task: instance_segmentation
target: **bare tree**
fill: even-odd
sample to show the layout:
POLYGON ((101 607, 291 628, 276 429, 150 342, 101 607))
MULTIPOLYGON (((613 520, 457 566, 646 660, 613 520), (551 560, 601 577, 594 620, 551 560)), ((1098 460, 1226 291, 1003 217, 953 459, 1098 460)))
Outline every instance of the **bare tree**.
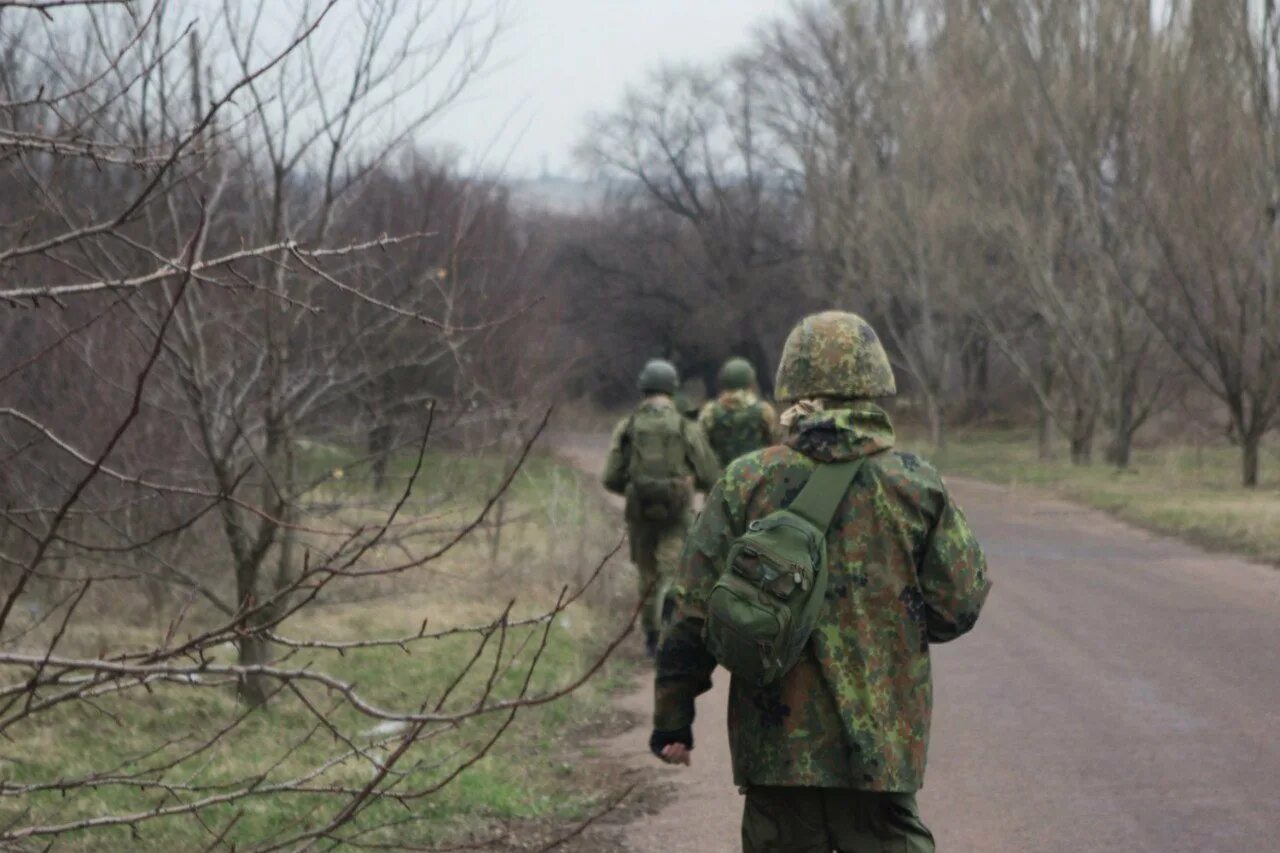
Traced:
POLYGON ((1164 275, 1159 288, 1141 299, 1193 377, 1225 406, 1235 438, 1241 446, 1241 481, 1247 487, 1258 486, 1261 442, 1280 414, 1280 269, 1275 245, 1280 179, 1280 103, 1275 86, 1280 38, 1280 22, 1273 4, 1231 4, 1173 3, 1158 67, 1162 84, 1149 111, 1151 156, 1157 165, 1156 178, 1140 199, 1158 240, 1164 275))
MULTIPOLYGON (((218 28, 189 32, 191 50, 173 62, 181 34, 171 36, 163 4, 155 6, 146 40, 125 32, 117 40, 138 50, 115 52, 111 22, 94 20, 104 54, 125 56, 107 74, 138 97, 121 99, 128 124, 141 145, 177 150, 185 145, 205 150, 199 169, 181 177, 184 192, 138 210, 146 237, 128 248, 159 256, 152 246, 180 241, 198 215, 224 224, 201 233, 196 265, 207 285, 223 270, 245 289, 256 290, 257 311, 245 312, 242 297, 219 287, 196 288, 180 307, 166 369, 160 377, 176 405, 185 405, 192 435, 212 491, 258 490, 267 515, 251 521, 231 502, 218 508, 237 583, 236 602, 260 596, 265 561, 276 560, 274 586, 285 584, 297 561, 294 532, 299 497, 314 484, 299 481, 294 451, 301 428, 335 399, 381 379, 367 361, 353 357, 363 339, 384 342, 399 328, 412 324, 434 330, 396 358, 424 365, 454 357, 468 329, 456 298, 462 283, 437 275, 454 249, 434 243, 437 259, 383 287, 387 300, 338 276, 371 269, 353 257, 427 235, 410 233, 388 240, 363 228, 342 250, 310 250, 326 240, 373 173, 458 95, 485 59, 497 30, 495 8, 462 6, 453 20, 441 20, 420 4, 382 2, 365 5, 331 45, 317 46, 316 27, 306 20, 283 40, 263 23, 263 6, 226 2, 218 28), (200 64, 208 41, 234 56, 233 83, 221 99, 210 94, 223 72, 200 64), (370 148, 371 129, 412 95, 417 110, 389 136, 370 148), (435 96, 423 101, 424 80, 439 76, 444 80, 435 96), (241 110, 224 109, 233 90, 247 106, 241 110), (362 33, 353 52, 343 50, 352 32, 362 33), (211 116, 218 111, 229 130, 218 132, 211 116), (355 316, 342 309, 353 301, 355 316)), ((143 292, 137 318, 153 332, 166 302, 151 296, 172 272, 171 267, 126 281, 143 292)), ((245 635, 240 646, 246 662, 261 663, 266 652, 260 637, 245 635)), ((250 678, 245 687, 260 701, 265 689, 250 678)), ((75 292, 83 294, 98 284, 80 283, 75 292)))
MULTIPOLYGON (((1150 8, 1145 2, 1066 4, 995 4, 992 11, 1009 58, 1010 78, 1023 69, 1026 85, 1010 87, 1023 141, 1007 150, 1012 156, 991 158, 990 171, 1007 173, 1020 152, 1026 151, 1025 172, 1004 179, 1002 188, 1009 197, 1024 196, 1025 225, 1013 225, 1009 235, 1038 315, 1054 332, 1059 370, 1074 401, 1068 428, 1074 460, 1087 462, 1095 417, 1105 416, 1113 431, 1107 457, 1121 468, 1128 465, 1133 436, 1160 403, 1169 373, 1157 330, 1142 312, 1139 301, 1156 287, 1152 235, 1130 201, 1149 180, 1151 164, 1144 145, 1140 106, 1148 90, 1151 46, 1150 8)), ((1022 366, 1023 374, 1032 378, 1036 373, 1022 366)))
POLYGON ((308 804, 250 844, 261 851, 358 842, 390 819, 361 820, 378 803, 408 805, 436 794, 490 753, 520 710, 554 701, 586 682, 631 628, 625 624, 583 668, 546 688, 533 681, 558 618, 599 577, 604 560, 541 612, 518 616, 510 605, 481 624, 371 638, 297 638, 290 619, 341 588, 426 571, 483 527, 517 476, 547 422, 516 410, 507 431, 521 435, 511 460, 469 515, 446 524, 414 500, 427 479, 426 454, 433 432, 465 418, 478 395, 500 393, 473 346, 522 317, 530 305, 514 271, 527 261, 499 191, 483 182, 450 177, 434 204, 419 198, 431 173, 401 144, 465 86, 497 32, 489 9, 462 4, 443 22, 429 3, 366 2, 338 34, 328 28, 337 3, 313 4, 285 33, 265 31, 265 4, 225 2, 217 24, 188 22, 174 3, 0 2, 0 298, 9 307, 0 384, 0 445, 5 449, 0 580, 0 733, 22 738, 75 712, 124 726, 113 705, 122 700, 150 715, 209 691, 236 690, 244 701, 234 716, 203 731, 158 737, 135 755, 107 749, 66 773, 10 775, 0 786, 0 845, 46 847, 71 837, 98 847, 167 821, 190 821, 214 848, 237 846, 234 829, 249 804, 272 798, 308 804), (317 505, 316 488, 335 474, 301 465, 303 440, 325 435, 407 375, 421 386, 397 415, 412 437, 407 475, 387 502, 349 514, 317 505), (472 638, 474 653, 440 688, 411 688, 403 704, 391 708, 333 670, 339 656, 355 649, 389 648, 424 654, 446 637, 472 638), (236 778, 207 779, 198 770, 237 738, 273 696, 287 697, 307 718, 236 778), (93 608, 164 602, 156 587, 185 590, 158 640, 95 630, 93 608), (371 126, 427 76, 445 75, 437 97, 389 137, 369 144, 371 126), (484 720, 425 784, 413 783, 424 743, 484 720), (207 61, 219 38, 234 52, 228 68, 207 61), (357 33, 355 53, 323 52, 318 37, 346 44, 357 33), (332 75, 345 68, 343 99, 331 103, 332 75), (84 807, 97 790, 121 794, 84 807), (359 727, 386 723, 371 742, 359 727), (221 659, 227 646, 239 648, 238 663, 221 659), (401 558, 374 557, 389 542, 401 558), (59 795, 67 808, 36 807, 59 795))
POLYGON ((803 6, 794 22, 780 22, 765 34, 757 58, 770 83, 766 122, 784 145, 802 195, 810 250, 808 257, 812 286, 830 301, 867 311, 886 334, 892 354, 924 407, 934 445, 945 445, 945 411, 962 353, 968 349, 974 326, 958 307, 959 270, 953 259, 963 223, 955 218, 954 192, 944 128, 950 110, 947 69, 921 55, 920 39, 932 39, 938 23, 925 4, 830 3, 803 6), (913 32, 924 21, 928 33, 913 32))
POLYGON ((594 119, 581 151, 585 161, 616 181, 620 198, 610 216, 627 222, 631 235, 621 248, 625 263, 584 252, 580 258, 598 273, 605 273, 630 293, 644 293, 649 310, 675 323, 672 353, 704 366, 709 386, 719 362, 733 353, 750 358, 764 375, 770 371, 780 326, 776 321, 779 293, 794 293, 800 248, 788 215, 790 204, 758 116, 760 92, 754 63, 744 60, 731 63, 720 72, 691 68, 661 68, 644 87, 631 91, 617 111, 594 119))

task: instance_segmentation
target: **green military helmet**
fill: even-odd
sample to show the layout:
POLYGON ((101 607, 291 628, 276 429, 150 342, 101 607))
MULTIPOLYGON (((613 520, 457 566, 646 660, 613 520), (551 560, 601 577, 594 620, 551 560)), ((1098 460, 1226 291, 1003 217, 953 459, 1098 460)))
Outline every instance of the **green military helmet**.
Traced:
POLYGON ((840 399, 889 397, 896 394, 896 385, 889 359, 876 333, 864 319, 850 312, 828 311, 807 317, 796 326, 787 338, 778 367, 775 391, 777 399, 788 402, 817 397, 831 397, 840 399))
POLYGON ((718 383, 721 390, 743 390, 755 387, 757 380, 755 370, 751 363, 742 358, 734 357, 725 362, 718 373, 718 383))
POLYGON ((646 363, 639 376, 639 389, 645 394, 658 393, 672 395, 676 393, 679 383, 678 372, 674 365, 664 359, 653 359, 646 363))

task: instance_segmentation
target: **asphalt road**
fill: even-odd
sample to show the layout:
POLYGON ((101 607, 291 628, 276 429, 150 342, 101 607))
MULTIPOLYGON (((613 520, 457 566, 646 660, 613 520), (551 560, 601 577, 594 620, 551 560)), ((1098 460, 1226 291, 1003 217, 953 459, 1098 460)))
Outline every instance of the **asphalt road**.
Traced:
MULTIPOLYGON (((1116 523, 1104 515, 1033 494, 967 482, 952 482, 953 489, 987 548, 995 585, 983 617, 971 635, 935 650, 935 719, 922 812, 944 851, 991 853, 1142 851, 1157 853, 1259 853, 1280 850, 1280 570, 1205 552, 1116 523)), ((693 769, 656 769, 674 797, 659 813, 626 827, 625 844, 633 852, 738 850, 739 795, 731 783, 724 720, 726 678, 721 674, 714 692, 700 701, 693 769)), ((653 763, 643 748, 647 731, 638 729, 606 745, 619 759, 637 767, 653 763)), ((642 690, 621 703, 642 714, 648 707, 648 691, 642 690)))

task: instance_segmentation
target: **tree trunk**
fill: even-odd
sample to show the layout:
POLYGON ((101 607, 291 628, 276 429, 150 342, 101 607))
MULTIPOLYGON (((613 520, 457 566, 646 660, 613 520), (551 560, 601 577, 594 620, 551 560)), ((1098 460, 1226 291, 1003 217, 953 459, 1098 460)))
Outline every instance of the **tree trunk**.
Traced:
POLYGON ((924 399, 928 421, 931 444, 936 451, 942 451, 946 449, 945 415, 941 403, 935 395, 926 394, 924 399))
POLYGON ((1053 424, 1051 412, 1047 405, 1039 404, 1037 429, 1038 435, 1038 457, 1040 461, 1048 461, 1053 458, 1052 445, 1052 436, 1053 424))
POLYGON ((384 423, 378 423, 370 429, 367 440, 369 453, 372 457, 373 488, 375 492, 380 493, 386 488, 387 474, 391 443, 391 427, 384 423))
POLYGON ((1255 488, 1259 485, 1260 465, 1260 448, 1262 436, 1260 432, 1253 430, 1246 431, 1242 430, 1241 448, 1242 452, 1242 485, 1246 488, 1255 488))
POLYGON ((273 626, 289 609, 292 596, 285 592, 293 586, 299 574, 297 554, 297 533, 296 526, 302 519, 296 502, 301 499, 296 454, 296 445, 290 430, 281 430, 279 481, 287 496, 279 513, 284 524, 278 534, 277 566, 272 588, 273 602, 262 612, 260 625, 273 626))
POLYGON ((1112 426, 1111 441, 1107 450, 1107 460, 1119 470, 1127 469, 1131 460, 1133 435, 1135 431, 1134 422, 1134 397, 1132 388, 1126 387, 1120 394, 1115 420, 1112 426))
POLYGON ((1090 411, 1078 407, 1074 415, 1071 436, 1071 460, 1073 464, 1080 466, 1092 464, 1093 440, 1096 420, 1096 416, 1090 411))
POLYGON ((1089 466, 1092 462, 1092 435, 1079 436, 1073 435, 1071 441, 1071 460, 1074 465, 1081 466, 1089 466))
MULTIPOLYGON (((269 662, 269 643, 261 634, 247 634, 239 640, 239 664, 246 667, 264 665, 269 662)), ((241 678, 238 691, 241 700, 251 707, 257 707, 266 703, 269 692, 269 678, 259 674, 246 674, 241 678)))
POLYGON ((986 338, 974 337, 961 351, 962 371, 965 389, 965 411, 973 416, 983 416, 989 409, 989 343, 986 338))
POLYGON ((1132 447, 1132 432, 1117 430, 1112 438, 1112 442, 1108 449, 1108 461, 1119 470, 1124 471, 1130 466, 1132 447))
POLYGON ((390 374, 385 372, 379 383, 378 402, 369 408, 373 422, 367 438, 369 454, 373 457, 372 468, 375 492, 382 492, 386 486, 386 477, 391 454, 394 443, 394 431, 391 421, 391 413, 395 403, 395 387, 390 374))
POLYGON ((501 552, 501 545, 503 530, 505 523, 505 515, 506 503, 505 494, 500 496, 497 500, 489 530, 489 562, 496 568, 501 552))
MULTIPOLYGON (((293 456, 289 435, 280 422, 268 422, 264 464, 274 476, 263 477, 263 506, 271 507, 275 517, 285 523, 283 530, 271 523, 279 545, 277 568, 271 596, 281 589, 282 580, 288 576, 292 568, 293 551, 291 526, 294 515, 294 502, 289 497, 296 476, 291 461, 293 456), (275 495, 277 487, 284 493, 275 495)), ((242 666, 262 665, 270 660, 270 645, 263 630, 274 623, 280 611, 280 601, 264 607, 260 595, 260 585, 266 582, 261 573, 268 547, 264 546, 245 553, 236 570, 238 602, 244 611, 257 610, 240 627, 246 632, 239 642, 239 661, 242 666)), ((240 681, 239 694, 242 701, 251 706, 263 705, 268 695, 267 679, 259 675, 245 675, 240 681)))
POLYGON ((985 408, 989 399, 991 386, 990 380, 991 368, 991 347, 988 339, 983 338, 979 351, 979 358, 977 367, 976 390, 985 408))
POLYGON ((1049 348, 1047 347, 1040 353, 1040 378, 1041 394, 1037 396, 1039 413, 1038 432, 1039 460, 1048 461, 1052 459, 1052 447, 1053 415, 1050 402, 1053 391, 1055 375, 1055 366, 1049 348))
MULTIPOLYGON (((240 666, 253 666, 265 664, 268 659, 267 643, 261 634, 253 632, 254 628, 261 624, 262 616, 258 614, 241 626, 245 632, 238 641, 239 662, 240 666)), ((261 561, 247 556, 236 564, 237 601, 242 612, 251 610, 258 605, 257 586, 258 571, 261 561)), ((265 678, 257 675, 247 675, 241 677, 238 687, 239 698, 253 708, 266 702, 268 690, 265 678)))
POLYGON ((297 533, 294 527, 300 519, 295 500, 302 495, 294 496, 298 482, 295 448, 291 437, 286 436, 282 447, 283 465, 282 487, 290 497, 283 506, 281 516, 285 524, 280 533, 277 572, 275 586, 276 591, 287 588, 296 576, 296 547, 297 533))

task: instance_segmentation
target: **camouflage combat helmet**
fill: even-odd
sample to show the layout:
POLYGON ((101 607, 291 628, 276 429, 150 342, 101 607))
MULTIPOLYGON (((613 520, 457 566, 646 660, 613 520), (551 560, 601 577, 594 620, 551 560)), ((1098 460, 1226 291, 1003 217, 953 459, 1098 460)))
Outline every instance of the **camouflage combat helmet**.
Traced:
POLYGON ((875 331, 859 316, 850 312, 828 311, 807 317, 794 328, 786 340, 777 373, 775 392, 778 400, 787 401, 818 397, 831 397, 840 399, 888 397, 896 394, 896 385, 889 359, 875 331))
POLYGON ((753 366, 746 360, 742 358, 730 358, 721 368, 718 375, 718 384, 721 391, 728 390, 741 390, 753 387, 756 383, 756 375, 753 366))
POLYGON ((639 377, 639 389, 644 393, 659 393, 669 395, 675 395, 679 383, 678 374, 674 365, 664 359, 651 359, 643 368, 639 377))

